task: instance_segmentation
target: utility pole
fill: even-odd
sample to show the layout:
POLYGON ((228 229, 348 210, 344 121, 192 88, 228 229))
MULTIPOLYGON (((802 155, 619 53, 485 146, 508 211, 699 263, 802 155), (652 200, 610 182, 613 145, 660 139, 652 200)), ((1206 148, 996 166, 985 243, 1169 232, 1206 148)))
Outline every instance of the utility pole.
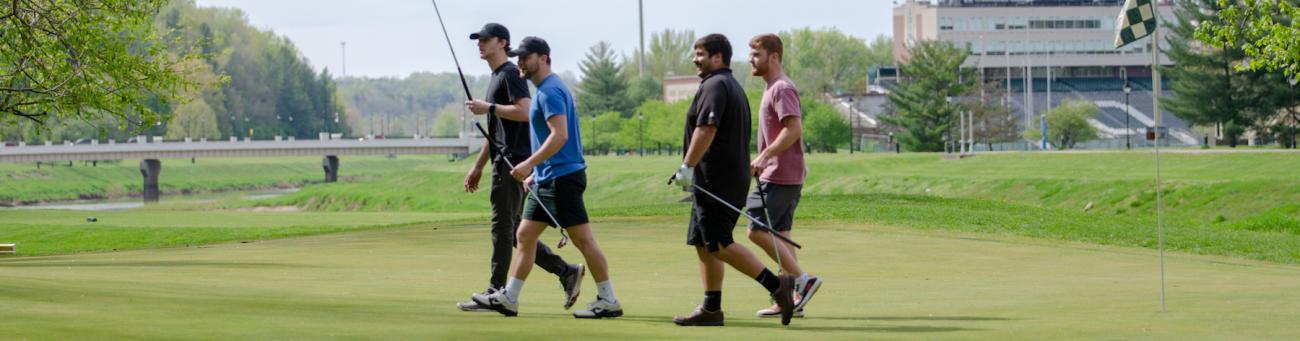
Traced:
POLYGON ((341 70, 342 72, 342 76, 345 77, 347 76, 346 69, 346 41, 341 41, 342 59, 342 66, 341 70))
POLYGON ((639 28, 640 45, 638 65, 640 74, 644 75, 646 71, 645 68, 645 50, 644 15, 643 0, 638 0, 639 28))

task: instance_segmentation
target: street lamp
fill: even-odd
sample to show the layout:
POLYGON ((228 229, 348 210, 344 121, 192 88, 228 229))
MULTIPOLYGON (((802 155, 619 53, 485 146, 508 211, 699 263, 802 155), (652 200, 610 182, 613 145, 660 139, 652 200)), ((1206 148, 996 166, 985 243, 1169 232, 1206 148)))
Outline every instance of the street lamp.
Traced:
POLYGON ((644 145, 643 141, 644 137, 644 114, 639 112, 638 114, 639 124, 638 147, 638 154, 644 158, 644 145))
POLYGON ((592 151, 591 153, 594 157, 597 153, 598 147, 598 130, 596 126, 596 114, 593 113, 591 117, 591 123, 593 138, 592 151))
POLYGON ((1131 85, 1126 78, 1123 90, 1125 94, 1125 128, 1124 132, 1126 140, 1126 149, 1131 150, 1130 110, 1129 103, 1130 96, 1131 92, 1131 85))

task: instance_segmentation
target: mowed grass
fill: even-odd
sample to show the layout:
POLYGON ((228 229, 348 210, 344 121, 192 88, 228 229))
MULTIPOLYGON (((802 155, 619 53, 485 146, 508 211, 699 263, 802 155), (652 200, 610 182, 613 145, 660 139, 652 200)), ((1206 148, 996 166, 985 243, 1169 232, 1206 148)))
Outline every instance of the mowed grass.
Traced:
MULTIPOLYGON (((35 163, 12 164, 0 164, 0 203, 27 203, 96 198, 121 198, 140 194, 143 182, 139 167, 139 160, 125 160, 118 162, 101 162, 94 166, 82 162, 45 164, 38 169, 35 163)), ((282 187, 291 187, 320 182, 324 179, 320 157, 288 157, 284 158, 227 158, 197 159, 193 164, 190 159, 162 159, 159 187, 164 194, 195 193, 282 187)), ((447 162, 446 155, 389 159, 377 156, 343 157, 340 169, 345 180, 357 180, 407 171, 432 162, 447 162)))
MULTIPOLYGON (((453 304, 486 285, 488 232, 481 223, 442 223, 249 243, 231 243, 198 247, 0 259, 0 328, 7 339, 377 339, 796 339, 1296 339, 1300 334, 1292 325, 1300 316, 1300 267, 1226 258, 1170 254, 1168 260, 1169 312, 1160 313, 1158 265, 1153 251, 987 234, 922 231, 858 223, 812 222, 801 225, 795 235, 807 247, 800 255, 805 267, 827 281, 802 318, 783 328, 777 320, 753 318, 753 311, 769 305, 764 291, 751 280, 729 269, 724 294, 727 328, 684 328, 671 325, 671 316, 691 311, 702 297, 693 250, 684 245, 684 217, 597 218, 594 229, 611 262, 613 282, 628 315, 614 320, 577 321, 561 308, 561 291, 553 276, 537 269, 523 291, 520 317, 458 312, 453 304)), ((593 298, 594 283, 587 277, 581 304, 593 298)), ((582 260, 574 248, 558 250, 570 262, 582 260)), ((552 229, 542 239, 552 244, 558 236, 552 229)))
MULTIPOLYGON (((1119 152, 1111 153, 1014 153, 988 154, 958 161, 943 161, 935 154, 814 154, 809 156, 810 174, 797 215, 800 219, 832 219, 836 221, 1025 236, 1123 246, 1157 248, 1154 156, 1148 152, 1119 152)), ((1166 154, 1162 161, 1167 245, 1171 250, 1210 255, 1225 255, 1287 263, 1300 263, 1300 153, 1274 153, 1266 154, 1166 154)), ((363 181, 313 186, 280 198, 234 206, 293 206, 316 211, 440 212, 489 210, 486 193, 463 194, 462 185, 467 163, 432 163, 406 173, 363 181)), ((686 194, 663 184, 679 160, 672 156, 647 157, 590 157, 587 203, 594 216, 686 216, 689 208, 678 203, 686 194)))
POLYGON ((244 242, 349 231, 380 229, 463 219, 473 214, 345 212, 331 213, 208 211, 172 211, 133 210, 100 212, 56 211, 0 211, 0 242, 18 244, 19 255, 32 256, 71 253, 113 251, 147 248, 187 247, 232 241, 244 242), (92 215, 98 222, 86 221, 92 215))

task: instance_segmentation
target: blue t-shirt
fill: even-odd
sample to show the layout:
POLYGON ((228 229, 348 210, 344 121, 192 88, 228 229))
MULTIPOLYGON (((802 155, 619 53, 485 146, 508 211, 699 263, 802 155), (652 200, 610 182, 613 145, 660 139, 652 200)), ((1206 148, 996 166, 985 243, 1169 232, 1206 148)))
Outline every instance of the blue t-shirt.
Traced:
POLYGON ((564 115, 567 120, 568 138, 560 150, 535 168, 534 179, 537 184, 547 184, 557 178, 582 170, 586 168, 585 161, 583 157, 580 136, 579 120, 574 99, 570 91, 557 74, 553 74, 546 77, 538 87, 529 111, 529 123, 531 130, 531 146, 535 155, 551 133, 546 119, 559 115, 564 115))

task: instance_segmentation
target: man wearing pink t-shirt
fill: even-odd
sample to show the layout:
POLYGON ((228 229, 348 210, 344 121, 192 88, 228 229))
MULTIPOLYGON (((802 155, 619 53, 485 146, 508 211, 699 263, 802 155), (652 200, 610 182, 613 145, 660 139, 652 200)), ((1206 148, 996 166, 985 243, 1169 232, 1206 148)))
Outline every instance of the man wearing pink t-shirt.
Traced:
MULTIPOLYGON (((750 43, 751 50, 750 61, 753 75, 763 77, 767 85, 762 98, 759 113, 759 154, 751 163, 752 173, 759 178, 760 184, 749 196, 746 202, 750 216, 758 218, 786 237, 790 237, 794 213, 800 199, 802 186, 807 173, 802 147, 802 133, 800 99, 795 85, 783 72, 781 61, 784 56, 782 42, 778 36, 771 34, 762 34, 753 38, 750 43)), ((823 283, 819 278, 810 275, 801 268, 793 249, 776 241, 765 230, 759 229, 751 221, 748 237, 771 257, 780 261, 784 273, 796 276, 794 317, 802 317, 804 307, 823 283)), ((780 317, 781 308, 775 305, 757 312, 758 317, 780 317)))

